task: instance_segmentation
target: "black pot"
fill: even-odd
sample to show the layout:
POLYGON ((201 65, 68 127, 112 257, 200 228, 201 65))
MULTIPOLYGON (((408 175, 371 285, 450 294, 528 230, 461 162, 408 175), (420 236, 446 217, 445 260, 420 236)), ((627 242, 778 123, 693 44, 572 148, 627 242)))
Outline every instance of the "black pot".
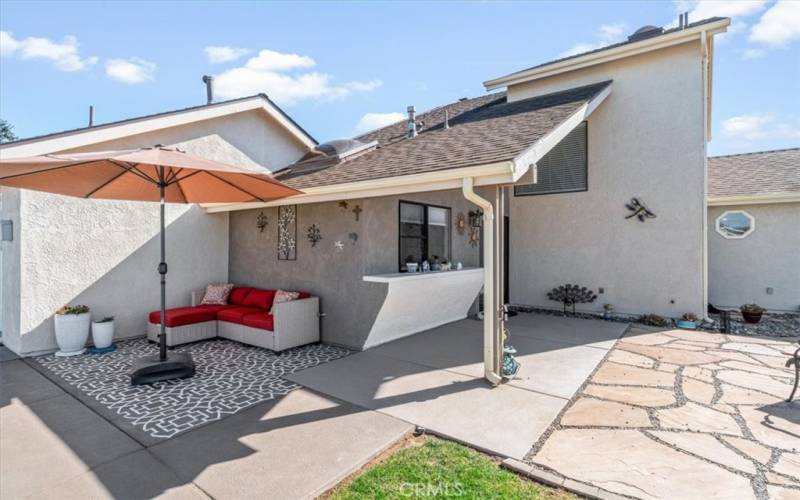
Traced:
POLYGON ((754 324, 759 323, 762 317, 763 312, 757 312, 759 313, 741 311, 743 318, 745 323, 754 324))

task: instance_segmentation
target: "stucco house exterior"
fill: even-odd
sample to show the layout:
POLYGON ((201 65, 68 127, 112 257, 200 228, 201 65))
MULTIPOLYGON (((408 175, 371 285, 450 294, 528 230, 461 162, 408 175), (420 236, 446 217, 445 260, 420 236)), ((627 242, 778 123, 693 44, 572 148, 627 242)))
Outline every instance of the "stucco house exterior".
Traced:
POLYGON ((709 248, 709 299, 715 306, 736 308, 745 303, 755 303, 772 310, 797 312, 800 307, 800 148, 759 152, 709 158, 708 242, 709 248))
MULTIPOLYGON (((176 251, 194 249, 171 284, 169 306, 185 302, 188 292, 210 281, 308 291, 321 298, 323 341, 361 350, 467 316, 483 285, 485 370, 490 381, 499 371, 503 303, 558 307, 545 296, 552 287, 573 282, 594 289, 600 299, 577 309, 599 311, 609 302, 621 313, 704 314, 708 298, 707 259, 706 145, 709 140, 714 35, 725 31, 730 19, 714 18, 667 29, 644 27, 619 44, 543 64, 484 82, 488 95, 451 103, 350 140, 319 145, 283 114, 246 111, 81 145, 85 150, 171 143, 226 161, 267 169, 303 194, 275 202, 198 206, 175 218, 167 231, 186 231, 169 237, 176 251), (413 273, 407 264, 435 260, 460 263, 466 270, 438 273, 413 273), (294 233, 292 255, 279 255, 278 243, 294 233), (289 210, 294 224, 288 230, 281 215, 289 210)), ((124 335, 143 334, 147 311, 154 308, 155 273, 149 273, 148 220, 147 205, 102 209, 97 203, 3 190, 3 217, 22 227, 13 243, 4 242, 3 341, 22 355, 54 349, 48 316, 64 302, 86 302, 101 314, 116 314, 115 294, 136 295, 141 316, 132 315, 124 325, 124 335), (111 255, 76 264, 75 255, 91 255, 97 245, 105 245, 111 255), (56 230, 49 221, 60 213, 70 214, 56 230), (122 219, 133 228, 113 234, 122 219), (70 222, 80 215, 83 227, 70 222)), ((35 148, 36 139, 2 146, 1 157, 72 149, 35 148)), ((190 113, 237 105, 240 100, 200 107, 190 113)))

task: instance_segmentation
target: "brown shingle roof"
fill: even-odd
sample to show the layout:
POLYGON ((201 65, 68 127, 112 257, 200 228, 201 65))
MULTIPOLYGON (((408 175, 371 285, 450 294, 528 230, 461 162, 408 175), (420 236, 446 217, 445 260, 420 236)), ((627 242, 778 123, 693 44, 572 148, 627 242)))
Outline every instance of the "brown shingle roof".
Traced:
POLYGON ((758 152, 725 156, 709 157, 708 161, 709 197, 717 197, 751 195, 791 192, 800 192, 800 148, 758 152))
MULTIPOLYGON (((442 122, 432 126, 426 121, 426 127, 412 140, 399 135, 396 124, 358 138, 363 141, 378 140, 382 136, 387 143, 379 144, 378 148, 340 163, 328 164, 318 163, 311 168, 306 164, 295 164, 275 173, 277 179, 295 188, 300 189, 445 170, 511 160, 563 122, 589 100, 606 88, 611 82, 607 81, 599 83, 509 103, 504 97, 491 99, 476 106, 462 105, 470 110, 450 117, 450 128, 444 129, 442 122)), ((434 121, 437 115, 432 114, 428 119, 434 121)), ((442 118, 444 113, 443 108, 439 108, 442 118)))

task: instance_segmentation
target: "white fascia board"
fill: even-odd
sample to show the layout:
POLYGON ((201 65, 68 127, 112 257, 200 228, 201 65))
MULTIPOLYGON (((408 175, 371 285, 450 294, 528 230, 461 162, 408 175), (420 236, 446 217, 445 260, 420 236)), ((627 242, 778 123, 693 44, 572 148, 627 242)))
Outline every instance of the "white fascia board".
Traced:
POLYGON ((719 21, 673 32, 667 35, 657 36, 603 51, 569 59, 539 67, 514 73, 484 82, 484 87, 488 91, 521 83, 540 79, 576 70, 651 51, 668 47, 697 39, 704 32, 709 35, 725 32, 730 22, 728 18, 719 21))
POLYGON ((514 160, 514 182, 516 182, 549 151, 561 141, 581 123, 586 120, 611 92, 612 82, 609 85, 589 101, 585 103, 566 120, 517 156, 514 160))
POLYGON ((76 148, 126 137, 229 115, 261 108, 301 142, 310 149, 316 145, 312 140, 263 97, 255 96, 249 99, 190 110, 178 111, 161 116, 136 118, 118 124, 98 125, 93 127, 21 143, 0 148, 0 157, 6 159, 42 155, 76 148))
POLYGON ((475 185, 509 184, 513 182, 513 161, 502 161, 485 165, 452 169, 359 182, 338 184, 304 189, 302 194, 268 202, 254 202, 231 204, 202 204, 208 213, 225 212, 286 205, 314 203, 352 199, 369 198, 421 192, 461 189, 463 177, 475 178, 475 185))
POLYGON ((784 192, 780 193, 772 193, 752 195, 745 195, 709 197, 707 201, 707 206, 721 206, 744 205, 764 204, 785 203, 795 203, 800 202, 800 192, 784 192))

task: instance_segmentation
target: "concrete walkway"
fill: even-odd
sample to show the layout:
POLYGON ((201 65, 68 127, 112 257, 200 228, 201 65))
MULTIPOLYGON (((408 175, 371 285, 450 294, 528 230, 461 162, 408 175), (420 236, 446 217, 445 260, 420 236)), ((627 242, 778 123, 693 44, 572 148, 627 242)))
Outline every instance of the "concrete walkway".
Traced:
POLYGON ((794 373, 783 365, 797 346, 790 339, 736 336, 679 330, 655 331, 632 329, 619 343, 551 429, 552 434, 532 449, 525 462, 557 474, 565 481, 578 481, 604 491, 647 499, 800 499, 800 402, 784 403, 790 392, 794 373))
POLYGON ((522 314, 510 320, 511 342, 517 349, 522 368, 516 379, 507 384, 491 389, 483 379, 481 322, 469 320, 456 322, 322 365, 294 373, 287 378, 319 392, 426 428, 438 434, 502 456, 521 459, 545 431, 627 328, 627 324, 530 314, 522 314))
POLYGON ((411 424, 303 389, 297 390, 284 397, 260 404, 229 417, 153 445, 137 441, 0 346, 0 498, 7 500, 22 498, 96 499, 103 498, 133 499, 161 497, 168 498, 218 498, 223 499, 312 498, 354 471, 412 429, 411 424))

